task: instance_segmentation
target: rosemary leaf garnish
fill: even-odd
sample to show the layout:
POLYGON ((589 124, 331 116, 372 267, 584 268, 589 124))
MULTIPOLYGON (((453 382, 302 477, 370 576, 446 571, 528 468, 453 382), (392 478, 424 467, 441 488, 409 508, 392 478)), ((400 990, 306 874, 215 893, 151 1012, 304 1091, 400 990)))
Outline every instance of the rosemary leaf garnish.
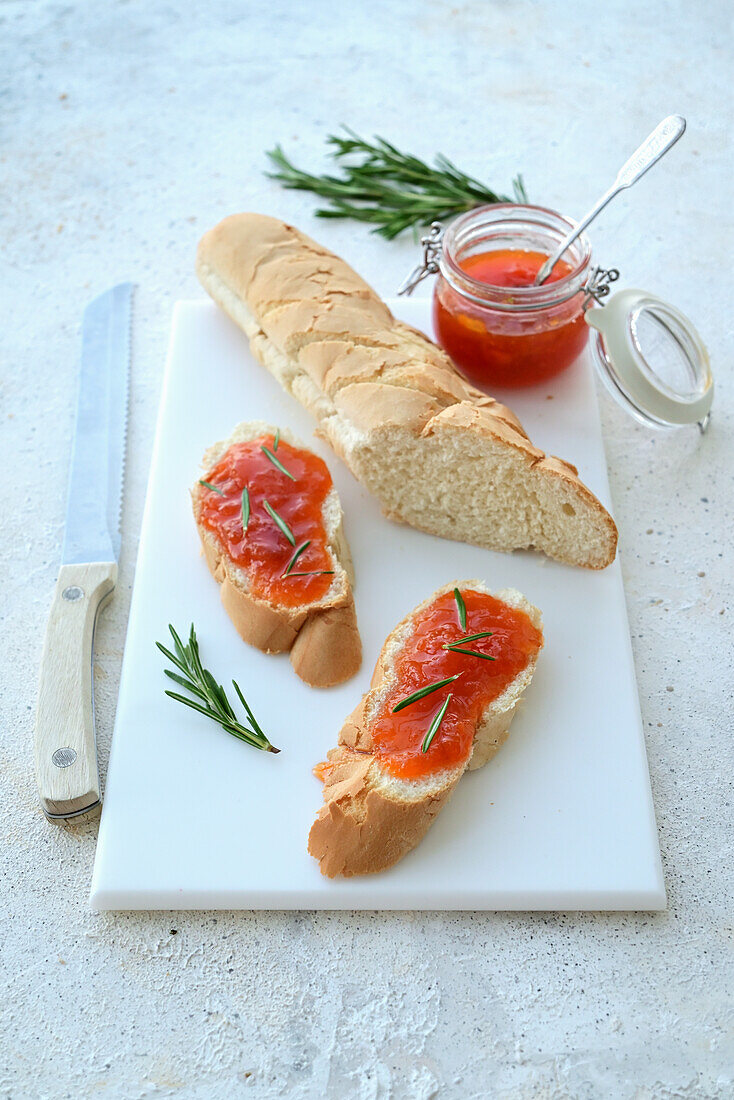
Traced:
POLYGON ((462 630, 466 631, 467 617, 466 606, 460 591, 457 586, 453 592, 457 606, 460 626, 462 630))
POLYGON ((280 439, 280 428, 278 427, 275 434, 274 438, 273 447, 273 451, 276 452, 277 451, 280 439))
MULTIPOLYGON (((267 740, 265 735, 256 720, 253 713, 246 700, 237 682, 233 680, 232 682, 236 692, 245 710, 256 733, 267 740)), ((273 749, 268 750, 278 752, 281 750, 273 749)))
MULTIPOLYGON (((312 192, 327 200, 328 206, 316 210, 316 216, 327 218, 349 218, 373 224, 373 231, 388 239, 392 239, 411 226, 425 226, 436 220, 448 219, 482 204, 512 201, 509 197, 498 194, 486 185, 462 172, 445 156, 437 155, 432 166, 412 154, 402 152, 381 137, 375 137, 371 143, 345 127, 345 135, 328 135, 326 140, 341 175, 313 175, 295 167, 279 145, 266 153, 276 171, 267 174, 287 188, 312 192)), ((515 202, 528 202, 522 179, 519 175, 513 182, 515 202)))
POLYGON ((274 521, 291 544, 295 547, 296 543, 295 538, 289 526, 272 507, 266 499, 263 503, 265 509, 274 521))
POLYGON ((449 704, 452 698, 452 693, 449 693, 446 698, 440 709, 434 717, 423 741, 421 751, 426 753, 442 722, 449 704))
POLYGON ((392 712, 395 713, 430 694, 458 679, 461 673, 457 674, 425 686, 402 700, 392 708, 392 712))
POLYGON ((261 450, 279 470, 293 481, 295 482, 296 478, 286 468, 275 455, 267 446, 261 444, 261 450))
POLYGON ((295 550, 282 576, 285 577, 289 575, 298 559, 311 543, 311 540, 307 540, 295 550))
POLYGON ((455 646, 449 646, 450 652, 459 653, 467 655, 472 655, 488 661, 496 661, 495 657, 476 651, 455 646))
POLYGON ((242 501, 241 514, 242 518, 243 534, 247 531, 250 515, 250 504, 249 491, 247 487, 245 487, 242 492, 242 501))
POLYGON ((449 649, 454 647, 457 645, 461 645, 488 637, 493 636, 493 632, 488 631, 462 637, 451 643, 447 643, 443 645, 443 649, 449 649))
POLYGON ((222 686, 217 683, 209 670, 202 667, 194 625, 191 625, 188 643, 184 645, 174 628, 169 623, 169 628, 175 647, 175 654, 158 641, 155 646, 185 675, 181 676, 164 668, 165 674, 201 702, 169 690, 164 691, 167 696, 214 720, 235 737, 256 748, 273 753, 280 753, 278 749, 271 744, 257 722, 236 681, 232 681, 235 690, 248 716, 250 725, 246 725, 238 720, 222 686))
POLYGON ((282 576, 283 577, 301 577, 319 575, 333 575, 335 570, 294 571, 293 567, 296 563, 298 559, 311 543, 312 540, 306 540, 302 545, 298 547, 292 556, 282 576))
POLYGON ((216 486, 207 481, 200 479, 199 484, 220 495, 225 496, 224 491, 216 486))

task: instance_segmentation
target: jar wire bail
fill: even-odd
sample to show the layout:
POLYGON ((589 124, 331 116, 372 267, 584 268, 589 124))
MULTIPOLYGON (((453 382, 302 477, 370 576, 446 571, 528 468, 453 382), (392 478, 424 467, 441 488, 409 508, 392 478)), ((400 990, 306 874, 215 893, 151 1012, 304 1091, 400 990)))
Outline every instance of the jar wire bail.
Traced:
POLYGON ((605 298, 610 294, 611 284, 619 279, 620 273, 616 268, 605 269, 600 266, 595 266, 591 271, 583 290, 585 296, 582 308, 584 312, 591 306, 592 301, 603 307, 605 298))
POLYGON ((439 264, 438 259, 442 250, 442 242, 444 231, 443 223, 435 220, 431 225, 428 233, 420 238, 423 251, 422 260, 410 273, 401 285, 397 292, 399 296, 405 295, 410 296, 418 284, 424 279, 439 272, 439 264))

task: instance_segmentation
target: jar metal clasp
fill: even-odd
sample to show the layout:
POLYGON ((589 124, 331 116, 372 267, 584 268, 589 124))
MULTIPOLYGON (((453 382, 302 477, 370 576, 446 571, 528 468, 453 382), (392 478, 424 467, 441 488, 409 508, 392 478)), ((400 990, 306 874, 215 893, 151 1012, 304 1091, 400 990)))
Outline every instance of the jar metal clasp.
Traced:
POLYGON ((600 266, 596 266, 592 270, 583 288, 584 294, 583 308, 584 312, 591 307, 593 301, 600 306, 604 306, 604 299, 610 294, 611 284, 619 279, 620 273, 616 268, 605 269, 600 266))
POLYGON ((420 282, 424 279, 439 272, 439 260, 442 250, 442 240, 445 228, 441 222, 435 221, 431 225, 428 233, 420 238, 423 249, 422 261, 415 267, 401 285, 397 292, 400 296, 405 295, 409 296, 420 282))

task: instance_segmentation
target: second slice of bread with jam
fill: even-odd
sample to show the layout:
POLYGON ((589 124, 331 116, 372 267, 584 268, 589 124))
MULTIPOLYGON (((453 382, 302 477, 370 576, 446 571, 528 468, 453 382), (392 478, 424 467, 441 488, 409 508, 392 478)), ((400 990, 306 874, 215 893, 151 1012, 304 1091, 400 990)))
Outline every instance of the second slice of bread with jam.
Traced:
POLYGON ((342 508, 326 464, 288 432, 258 421, 239 424, 228 438, 209 447, 203 458, 203 471, 192 490, 193 511, 208 567, 220 585, 221 600, 242 639, 267 653, 289 652, 294 671, 310 686, 327 687, 349 679, 360 667, 362 654, 352 590, 352 563, 343 530, 342 508))
POLYGON ((324 781, 323 804, 310 831, 308 847, 326 877, 359 875, 383 870, 393 865, 417 845, 451 796, 464 772, 484 765, 504 743, 520 699, 530 683, 543 640, 541 613, 516 590, 506 589, 492 594, 482 582, 474 580, 451 583, 433 593, 390 632, 378 657, 370 689, 343 725, 336 746, 314 772, 324 781))

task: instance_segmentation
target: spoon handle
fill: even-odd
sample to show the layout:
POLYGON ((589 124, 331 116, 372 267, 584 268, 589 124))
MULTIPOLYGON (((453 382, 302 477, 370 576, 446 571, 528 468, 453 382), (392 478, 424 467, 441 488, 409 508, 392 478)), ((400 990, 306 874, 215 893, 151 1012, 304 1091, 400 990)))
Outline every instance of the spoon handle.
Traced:
POLYGON ((663 120, 632 155, 618 173, 614 186, 618 190, 628 188, 636 182, 674 145, 684 132, 686 127, 685 119, 678 115, 671 115, 663 120))
POLYGON ((616 195, 621 191, 632 186, 669 150, 682 135, 686 126, 685 118, 678 115, 671 115, 664 119, 636 150, 620 170, 613 184, 601 197, 576 226, 562 241, 554 253, 548 258, 540 269, 535 280, 535 285, 540 285, 547 279, 559 259, 568 248, 616 195))

